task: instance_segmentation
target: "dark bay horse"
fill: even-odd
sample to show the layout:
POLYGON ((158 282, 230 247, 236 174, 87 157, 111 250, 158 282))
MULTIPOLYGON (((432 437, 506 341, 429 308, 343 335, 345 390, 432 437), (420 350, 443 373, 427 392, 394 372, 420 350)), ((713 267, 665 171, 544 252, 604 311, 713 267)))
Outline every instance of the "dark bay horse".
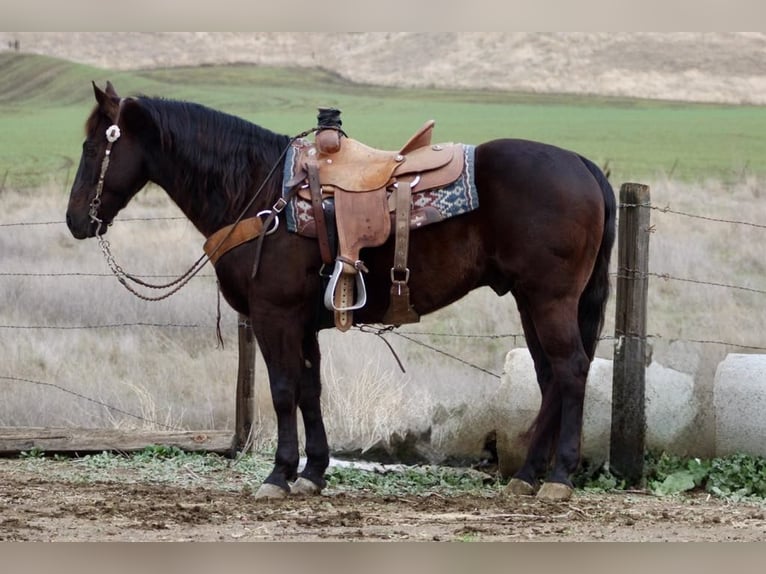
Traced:
MULTIPOLYGON (((573 491, 570 477, 579 463, 585 383, 602 326, 609 289, 608 266, 615 235, 615 197, 601 169, 578 154, 549 145, 518 139, 498 139, 475 146, 475 181, 479 199, 478 209, 411 232, 409 254, 411 303, 421 316, 453 303, 475 288, 488 285, 499 295, 514 294, 542 394, 540 411, 530 431, 527 457, 507 487, 512 493, 567 500, 573 491)), ((198 104, 147 97, 120 98, 108 82, 105 92, 93 84, 97 103, 86 123, 86 136, 65 219, 74 238, 82 239, 104 233, 115 216, 148 181, 161 186, 205 237, 234 222, 246 207, 248 216, 273 208, 281 192, 281 177, 265 177, 272 168, 281 176, 284 150, 292 138, 198 104)), ((292 233, 282 225, 263 239, 258 274, 251 278, 257 242, 246 242, 223 255, 214 266, 224 298, 236 311, 249 317, 267 369, 278 428, 278 442, 273 469, 258 492, 258 497, 280 497, 289 493, 316 494, 326 485, 324 476, 330 457, 320 405, 320 354, 317 331, 331 325, 318 302, 322 299, 321 257, 317 241, 292 233), (299 474, 298 409, 305 428, 307 462, 299 474)), ((382 246, 364 250, 368 304, 354 313, 355 323, 381 323, 390 298, 393 238, 382 246)))

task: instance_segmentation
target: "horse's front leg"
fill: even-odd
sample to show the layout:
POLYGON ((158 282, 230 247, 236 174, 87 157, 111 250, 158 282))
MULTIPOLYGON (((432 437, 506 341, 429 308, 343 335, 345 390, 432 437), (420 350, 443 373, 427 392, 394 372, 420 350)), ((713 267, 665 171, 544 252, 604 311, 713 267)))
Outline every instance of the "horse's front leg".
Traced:
POLYGON ((296 481, 299 458, 299 451, 297 421, 297 410, 305 368, 302 357, 303 321, 291 314, 282 312, 268 316, 253 317, 253 329, 268 372, 272 402, 277 422, 277 444, 274 467, 256 494, 256 498, 279 498, 290 494, 290 482, 296 481))
POLYGON ((329 463, 329 449, 321 409, 320 352, 316 332, 311 331, 306 333, 304 340, 303 351, 304 367, 300 383, 299 407, 302 414, 306 438, 306 449, 307 462, 298 479, 292 486, 292 492, 296 494, 318 494, 326 485, 324 475, 329 463))

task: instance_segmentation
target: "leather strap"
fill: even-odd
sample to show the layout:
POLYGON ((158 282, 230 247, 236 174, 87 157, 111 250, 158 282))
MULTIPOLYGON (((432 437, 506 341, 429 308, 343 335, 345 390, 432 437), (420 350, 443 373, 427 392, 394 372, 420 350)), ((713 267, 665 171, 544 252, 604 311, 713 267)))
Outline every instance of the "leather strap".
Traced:
POLYGON ((309 186, 311 193, 312 210, 315 221, 318 242, 323 263, 330 266, 334 260, 330 247, 329 237, 322 202, 322 192, 319 177, 319 171, 317 163, 314 159, 308 159, 307 164, 309 186))
MULTIPOLYGON (((354 289, 354 279, 353 275, 343 273, 339 279, 338 286, 334 295, 334 302, 336 307, 345 308, 353 305, 354 289)), ((344 332, 348 331, 351 327, 353 323, 353 311, 343 310, 338 311, 334 311, 335 326, 339 331, 344 332)))
POLYGON ((392 285, 390 291, 390 300, 389 307, 383 317, 383 323, 398 326, 402 324, 419 322, 419 315, 411 305, 409 288, 407 284, 409 277, 409 270, 407 266, 409 243, 411 204, 411 187, 409 182, 399 181, 396 190, 396 213, 394 263, 391 272, 392 285))
POLYGON ((409 182, 399 181, 396 190, 396 213, 394 262, 392 270, 392 279, 398 273, 404 273, 408 275, 407 263, 408 257, 411 205, 411 187, 409 182))
POLYGON ((206 241, 203 248, 208 257, 214 266, 219 258, 231 249, 256 238, 263 233, 263 220, 259 217, 253 217, 251 218, 243 219, 237 223, 225 226, 211 235, 206 241))

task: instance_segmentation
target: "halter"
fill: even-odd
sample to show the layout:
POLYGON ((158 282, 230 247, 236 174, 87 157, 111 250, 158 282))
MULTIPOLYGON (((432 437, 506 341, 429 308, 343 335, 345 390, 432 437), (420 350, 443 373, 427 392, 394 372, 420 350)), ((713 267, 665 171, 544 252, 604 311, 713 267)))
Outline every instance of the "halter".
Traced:
POLYGON ((99 179, 97 183, 95 196, 91 201, 89 205, 90 209, 88 214, 92 222, 97 224, 95 235, 100 238, 102 234, 100 233, 103 222, 97 215, 98 208, 100 207, 103 188, 106 173, 110 162, 111 152, 113 145, 121 136, 121 132, 118 123, 122 109, 123 99, 121 99, 119 105, 115 123, 109 126, 105 133, 107 141, 107 145, 104 157, 102 161, 99 179))

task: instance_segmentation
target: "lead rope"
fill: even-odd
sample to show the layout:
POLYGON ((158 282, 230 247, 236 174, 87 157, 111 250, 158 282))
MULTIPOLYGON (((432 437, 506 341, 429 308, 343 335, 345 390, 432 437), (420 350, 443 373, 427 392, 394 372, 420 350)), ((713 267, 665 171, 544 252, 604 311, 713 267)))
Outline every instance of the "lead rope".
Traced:
MULTIPOLYGON (((122 106, 122 101, 115 122, 106 130, 107 146, 96 188, 96 193, 90 204, 89 218, 98 225, 95 234, 108 266, 117 279, 127 290, 140 299, 147 301, 161 301, 176 293, 201 271, 204 266, 233 232, 236 226, 243 218, 276 170, 292 144, 297 140, 314 132, 317 128, 307 130, 291 138, 255 193, 235 221, 229 232, 209 254, 204 254, 184 273, 174 280, 165 284, 152 284, 144 281, 135 276, 128 273, 119 265, 111 251, 110 244, 101 231, 104 221, 98 217, 97 212, 100 205, 105 177, 109 164, 113 145, 119 138, 121 134, 120 129, 117 124, 122 106), (171 289, 167 292, 156 296, 143 294, 130 285, 129 281, 146 288, 158 290, 171 289)), ((220 308, 219 306, 218 323, 220 330, 220 308)), ((280 199, 277 204, 284 200, 280 199)))

